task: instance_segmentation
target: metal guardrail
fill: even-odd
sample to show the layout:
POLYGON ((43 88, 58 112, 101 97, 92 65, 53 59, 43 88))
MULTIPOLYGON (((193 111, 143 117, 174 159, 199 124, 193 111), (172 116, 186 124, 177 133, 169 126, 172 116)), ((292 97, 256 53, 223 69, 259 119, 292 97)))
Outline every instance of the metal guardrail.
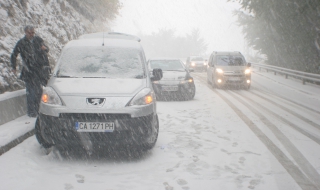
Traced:
POLYGON ((278 73, 285 75, 285 78, 289 78, 287 77, 289 76, 301 79, 303 84, 306 84, 306 82, 319 82, 320 84, 320 75, 311 73, 303 72, 295 70, 288 69, 280 67, 263 64, 251 63, 252 67, 257 67, 260 69, 258 70, 265 69, 268 71, 270 71, 274 72, 275 76, 278 73))

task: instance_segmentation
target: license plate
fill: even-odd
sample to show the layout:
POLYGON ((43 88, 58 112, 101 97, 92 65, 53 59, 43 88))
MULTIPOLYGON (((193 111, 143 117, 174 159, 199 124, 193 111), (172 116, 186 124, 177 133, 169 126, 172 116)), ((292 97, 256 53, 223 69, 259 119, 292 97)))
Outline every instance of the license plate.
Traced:
POLYGON ((239 77, 229 77, 228 80, 231 81, 240 81, 242 79, 239 77))
POLYGON ((113 122, 76 122, 75 125, 76 130, 79 132, 113 132, 115 127, 113 126, 115 126, 113 122))
POLYGON ((178 86, 162 86, 162 90, 165 91, 178 91, 178 86))

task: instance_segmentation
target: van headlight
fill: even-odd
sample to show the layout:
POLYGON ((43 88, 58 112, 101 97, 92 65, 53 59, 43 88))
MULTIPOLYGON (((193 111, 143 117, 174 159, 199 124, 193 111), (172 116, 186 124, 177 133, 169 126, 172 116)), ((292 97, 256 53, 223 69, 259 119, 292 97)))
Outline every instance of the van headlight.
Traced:
POLYGON ((250 74, 251 72, 251 70, 250 69, 246 69, 245 72, 245 74, 250 74))
POLYGON ((223 70, 219 68, 215 70, 217 71, 215 72, 222 74, 223 72, 223 70))
POLYGON ((149 88, 145 88, 135 95, 135 97, 129 102, 128 106, 139 105, 147 105, 153 103, 155 99, 154 92, 149 88))
POLYGON ((58 105, 62 105, 61 99, 60 98, 56 92, 55 92, 53 88, 49 87, 45 87, 43 90, 42 97, 41 96, 41 101, 46 104, 58 105))

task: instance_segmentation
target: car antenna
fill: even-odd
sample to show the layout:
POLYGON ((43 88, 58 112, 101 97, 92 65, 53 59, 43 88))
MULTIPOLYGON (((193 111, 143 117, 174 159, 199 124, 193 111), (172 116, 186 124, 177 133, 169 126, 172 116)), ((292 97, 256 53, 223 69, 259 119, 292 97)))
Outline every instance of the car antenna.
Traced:
POLYGON ((103 41, 102 46, 104 46, 104 31, 103 34, 103 41))

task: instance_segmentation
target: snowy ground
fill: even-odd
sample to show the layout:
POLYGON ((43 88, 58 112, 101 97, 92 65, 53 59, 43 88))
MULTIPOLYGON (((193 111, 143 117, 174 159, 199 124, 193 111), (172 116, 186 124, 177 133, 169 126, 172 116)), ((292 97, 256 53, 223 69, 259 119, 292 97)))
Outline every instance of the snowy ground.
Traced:
MULTIPOLYGON (((129 155, 118 151, 106 156, 80 157, 62 158, 55 149, 47 155, 37 142, 34 135, 0 157, 0 189, 35 189, 69 190, 73 189, 120 190, 128 189, 133 190, 165 190, 182 189, 187 190, 232 189, 261 189, 265 190, 274 189, 320 189, 320 96, 320 88, 312 85, 302 85, 302 81, 287 80, 280 76, 275 76, 271 73, 259 72, 252 75, 253 82, 251 91, 231 89, 214 89, 206 82, 206 73, 194 73, 197 91, 193 101, 180 101, 158 102, 157 107, 160 123, 160 133, 156 146, 150 151, 133 158, 129 155)), ((10 125, 23 125, 20 120, 10 125)))

